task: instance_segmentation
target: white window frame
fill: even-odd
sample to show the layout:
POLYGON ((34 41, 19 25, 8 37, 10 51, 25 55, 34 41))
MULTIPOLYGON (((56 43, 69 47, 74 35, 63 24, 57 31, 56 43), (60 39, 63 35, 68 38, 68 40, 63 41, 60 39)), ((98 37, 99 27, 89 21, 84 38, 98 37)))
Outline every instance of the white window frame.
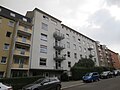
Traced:
POLYGON ((42 33, 41 34, 41 40, 46 41, 47 41, 47 35, 42 33))
POLYGON ((5 43, 4 46, 4 50, 9 50, 10 44, 5 43))
POLYGON ((13 21, 9 21, 8 24, 9 26, 14 27, 14 22, 13 21))
POLYGON ((40 45, 40 53, 46 53, 47 55, 47 46, 43 45, 40 45))
POLYGON ((73 49, 76 50, 76 44, 73 44, 73 49))
POLYGON ((47 24, 42 22, 42 29, 48 31, 48 25, 47 24))
POLYGON ((47 58, 40 58, 40 60, 39 65, 42 66, 46 66, 47 64, 47 58))

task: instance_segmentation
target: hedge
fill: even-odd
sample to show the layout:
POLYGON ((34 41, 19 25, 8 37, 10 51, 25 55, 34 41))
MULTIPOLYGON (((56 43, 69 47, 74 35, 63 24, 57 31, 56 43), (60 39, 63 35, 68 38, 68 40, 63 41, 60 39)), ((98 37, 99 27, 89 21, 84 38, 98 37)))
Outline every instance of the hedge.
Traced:
POLYGON ((13 90, 18 90, 22 88, 24 86, 28 84, 32 83, 37 80, 44 77, 39 76, 35 76, 33 77, 24 77, 14 78, 16 77, 12 78, 1 78, 0 81, 1 82, 4 84, 11 85, 13 88, 13 90))
POLYGON ((115 69, 114 68, 104 67, 95 67, 91 68, 79 67, 74 67, 72 68, 71 69, 72 75, 72 79, 75 80, 81 80, 83 76, 87 73, 92 72, 98 72, 99 74, 104 71, 111 70, 115 69))

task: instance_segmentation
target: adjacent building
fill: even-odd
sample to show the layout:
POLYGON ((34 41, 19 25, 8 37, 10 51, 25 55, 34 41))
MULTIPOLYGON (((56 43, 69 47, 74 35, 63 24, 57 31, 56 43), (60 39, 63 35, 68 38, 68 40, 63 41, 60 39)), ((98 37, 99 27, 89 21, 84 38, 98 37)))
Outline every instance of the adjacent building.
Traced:
POLYGON ((1 6, 0 7, 0 77, 4 77, 17 76, 26 76, 29 70, 30 56, 30 52, 32 33, 32 27, 31 20, 29 18, 12 11, 1 6))
POLYGON ((111 56, 112 64, 115 69, 120 69, 120 61, 119 54, 114 52, 115 51, 113 51, 109 49, 109 52, 111 56))
POLYGON ((72 66, 76 63, 82 58, 87 58, 91 57, 95 63, 96 66, 100 66, 99 65, 96 49, 96 42, 88 37, 76 31, 65 25, 61 24, 61 21, 54 17, 36 8, 32 11, 28 11, 26 15, 28 17, 32 19, 33 29, 32 47, 30 67, 30 74, 33 75, 52 76, 57 76, 64 71, 69 71, 72 66))

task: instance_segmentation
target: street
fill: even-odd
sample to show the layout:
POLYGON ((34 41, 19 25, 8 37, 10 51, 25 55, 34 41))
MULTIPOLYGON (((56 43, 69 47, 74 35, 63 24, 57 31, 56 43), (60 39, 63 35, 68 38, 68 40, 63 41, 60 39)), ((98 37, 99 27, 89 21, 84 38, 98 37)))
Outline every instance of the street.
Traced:
POLYGON ((72 87, 64 89, 62 90, 120 90, 120 76, 118 77, 107 79, 103 79, 97 82, 90 83, 86 83, 81 85, 79 85, 72 87))

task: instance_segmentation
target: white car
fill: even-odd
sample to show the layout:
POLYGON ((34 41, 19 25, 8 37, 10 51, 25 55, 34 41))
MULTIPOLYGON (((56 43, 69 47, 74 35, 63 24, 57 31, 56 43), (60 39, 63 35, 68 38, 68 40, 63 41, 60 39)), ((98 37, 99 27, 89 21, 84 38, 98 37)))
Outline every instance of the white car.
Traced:
POLYGON ((0 90, 13 90, 11 86, 8 86, 0 82, 0 90))

